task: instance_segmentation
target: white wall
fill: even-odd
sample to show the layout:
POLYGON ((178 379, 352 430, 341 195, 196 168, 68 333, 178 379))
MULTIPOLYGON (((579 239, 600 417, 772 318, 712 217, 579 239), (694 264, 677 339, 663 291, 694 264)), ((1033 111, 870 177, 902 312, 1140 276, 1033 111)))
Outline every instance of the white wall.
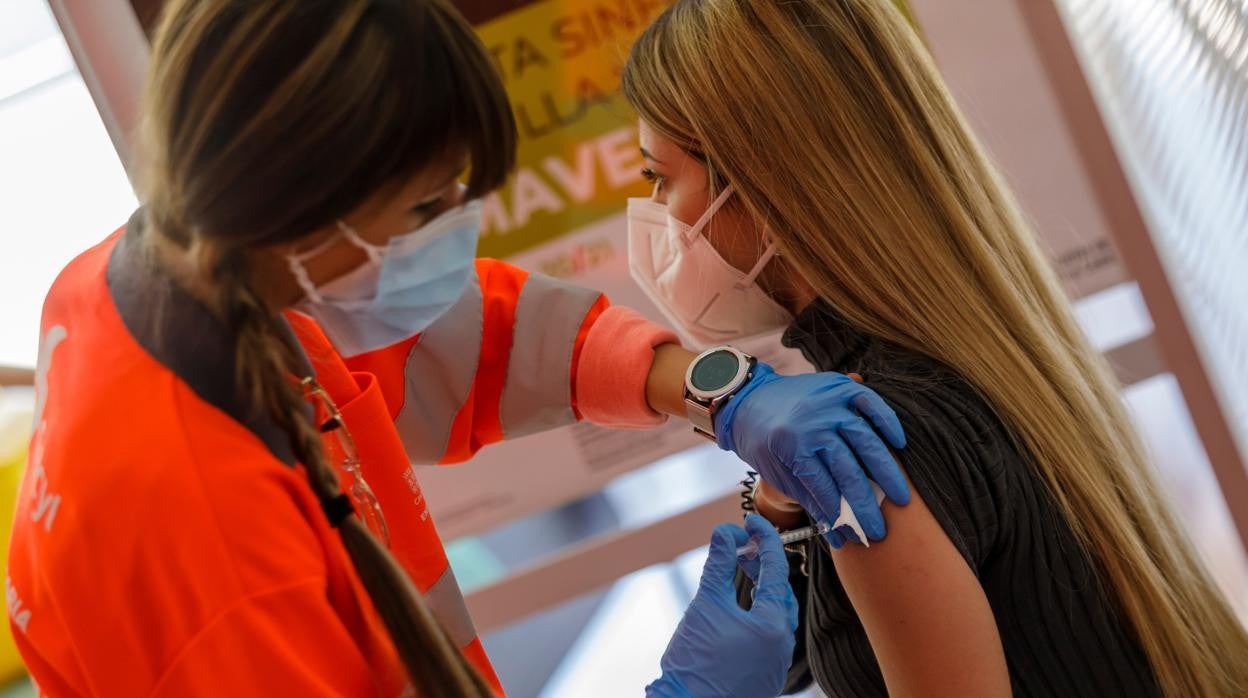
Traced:
POLYGON ((43 298, 56 275, 70 259, 121 225, 136 206, 134 195, 98 113, 72 61, 51 14, 42 0, 0 0, 0 116, 0 364, 32 366, 36 357, 40 311, 43 298))

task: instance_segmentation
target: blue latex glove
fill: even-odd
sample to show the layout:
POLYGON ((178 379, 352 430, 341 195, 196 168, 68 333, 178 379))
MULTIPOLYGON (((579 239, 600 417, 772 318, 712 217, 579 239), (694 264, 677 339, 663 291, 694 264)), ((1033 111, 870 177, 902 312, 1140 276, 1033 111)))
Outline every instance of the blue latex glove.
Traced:
POLYGON ((645 689, 649 698, 696 698, 728 696, 746 698, 779 696, 793 657, 797 624, 797 602, 788 580, 789 566, 776 529, 760 515, 747 516, 745 529, 726 523, 715 529, 698 591, 680 623, 661 660, 662 676, 645 689), (738 561, 735 550, 753 537, 759 542, 759 556, 741 564, 756 584, 751 611, 739 608, 733 582, 738 561))
MULTIPOLYGON (((761 474, 762 478, 799 504, 817 520, 831 524, 838 518, 841 495, 845 497, 869 539, 881 540, 886 534, 884 519, 866 475, 876 482, 891 501, 901 505, 909 503, 910 491, 904 476, 876 429, 897 449, 905 448, 905 434, 894 412, 875 392, 842 374, 829 372, 787 376, 777 375, 769 365, 758 363, 746 385, 728 400, 714 417, 719 447, 732 451, 761 474)), ((842 534, 833 530, 825 536, 832 547, 840 548, 846 540, 842 534)))

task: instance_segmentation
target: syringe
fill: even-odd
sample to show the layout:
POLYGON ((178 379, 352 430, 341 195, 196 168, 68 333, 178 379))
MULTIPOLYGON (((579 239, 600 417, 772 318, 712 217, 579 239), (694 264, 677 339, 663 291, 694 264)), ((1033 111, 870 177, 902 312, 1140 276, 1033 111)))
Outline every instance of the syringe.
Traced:
MULTIPOLYGON (((781 542, 785 545, 828 533, 832 528, 827 522, 821 522, 814 525, 788 531, 779 534, 781 542)), ((752 559, 757 556, 758 546, 757 540, 751 538, 747 543, 737 548, 736 552, 737 556, 752 559)))

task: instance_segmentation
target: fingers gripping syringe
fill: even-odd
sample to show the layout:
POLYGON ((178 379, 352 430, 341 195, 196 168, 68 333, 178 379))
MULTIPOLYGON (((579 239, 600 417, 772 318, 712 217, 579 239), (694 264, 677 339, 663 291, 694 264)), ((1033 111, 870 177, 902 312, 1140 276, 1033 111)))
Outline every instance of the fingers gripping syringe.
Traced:
MULTIPOLYGON (((841 497, 839 514, 836 520, 830 525, 825 522, 781 533, 780 538, 783 545, 808 539, 816 536, 823 535, 834 529, 839 529, 843 526, 847 527, 861 544, 870 548, 869 540, 845 497, 841 497)), ((757 554, 757 541, 753 539, 736 549, 738 557, 745 557, 752 560, 757 554)), ((876 482, 870 481, 877 505, 882 503, 886 495, 876 482)))
MULTIPOLYGON (((825 521, 814 525, 788 531, 779 534, 782 545, 786 545, 808 539, 816 536, 825 534, 833 528, 825 521)), ((736 552, 737 556, 752 559, 758 555, 758 541, 752 538, 745 544, 737 548, 736 552)))

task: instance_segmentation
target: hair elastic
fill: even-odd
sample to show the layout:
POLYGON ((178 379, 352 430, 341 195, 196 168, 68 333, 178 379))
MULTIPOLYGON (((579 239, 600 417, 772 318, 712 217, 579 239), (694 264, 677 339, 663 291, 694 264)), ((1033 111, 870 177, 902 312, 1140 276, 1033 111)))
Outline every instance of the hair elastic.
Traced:
POLYGON ((345 494, 340 494, 333 497, 321 499, 321 506, 331 526, 336 528, 348 517, 355 513, 354 507, 349 497, 345 494))

